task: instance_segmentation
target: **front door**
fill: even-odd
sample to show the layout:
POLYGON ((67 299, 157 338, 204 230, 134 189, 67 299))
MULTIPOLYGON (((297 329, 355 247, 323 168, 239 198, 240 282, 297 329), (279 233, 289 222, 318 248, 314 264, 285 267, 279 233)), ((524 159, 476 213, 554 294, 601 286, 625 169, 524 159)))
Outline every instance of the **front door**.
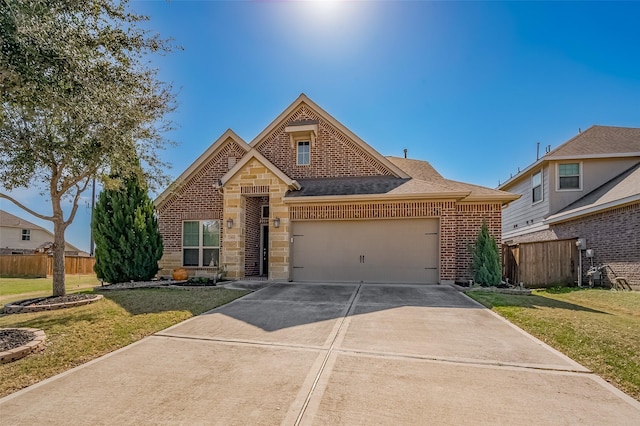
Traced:
POLYGON ((269 245, 269 226, 267 225, 262 226, 261 239, 261 254, 260 271, 260 275, 268 276, 268 271, 269 255, 268 251, 269 245))

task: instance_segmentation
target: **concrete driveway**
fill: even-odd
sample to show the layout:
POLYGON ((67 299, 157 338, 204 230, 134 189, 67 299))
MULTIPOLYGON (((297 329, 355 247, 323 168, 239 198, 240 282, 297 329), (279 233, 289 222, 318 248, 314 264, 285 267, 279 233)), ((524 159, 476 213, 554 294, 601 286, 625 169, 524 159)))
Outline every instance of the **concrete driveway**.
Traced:
POLYGON ((113 353, 0 400, 0 424, 183 424, 260 425, 449 424, 521 424, 640 425, 640 404, 574 362, 449 287, 358 284, 275 284, 206 314, 196 317, 113 353))

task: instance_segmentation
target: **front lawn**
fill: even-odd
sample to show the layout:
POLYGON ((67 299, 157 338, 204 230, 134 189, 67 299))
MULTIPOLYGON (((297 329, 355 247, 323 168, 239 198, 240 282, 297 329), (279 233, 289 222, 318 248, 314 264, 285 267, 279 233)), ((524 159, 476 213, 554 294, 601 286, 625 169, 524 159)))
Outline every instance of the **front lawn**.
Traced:
POLYGON ((597 289, 553 288, 545 290, 535 290, 532 296, 509 295, 489 292, 469 292, 468 295, 541 340, 560 351, 605 379, 636 399, 640 401, 640 292, 619 292, 597 289))
MULTIPOLYGON (((0 305, 2 305, 19 300, 47 296, 51 296, 53 291, 53 281, 52 277, 44 278, 14 278, 0 277, 0 305)), ((99 281, 94 274, 89 275, 66 275, 65 282, 66 292, 72 293, 88 289, 100 285, 99 281)))
POLYGON ((125 346, 191 317, 202 313, 229 302, 247 293, 246 291, 229 290, 220 288, 184 289, 142 289, 105 292, 102 300, 89 305, 55 311, 6 315, 0 315, 0 328, 31 327, 44 330, 47 337, 46 349, 40 353, 32 354, 16 362, 0 365, 0 398, 18 390, 125 346))

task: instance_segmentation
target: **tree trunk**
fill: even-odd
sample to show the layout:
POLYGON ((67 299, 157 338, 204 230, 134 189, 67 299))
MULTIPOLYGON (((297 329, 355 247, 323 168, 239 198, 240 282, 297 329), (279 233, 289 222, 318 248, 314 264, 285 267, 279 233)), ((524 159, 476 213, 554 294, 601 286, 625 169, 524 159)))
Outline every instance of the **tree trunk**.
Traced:
POLYGON ((65 281, 65 240, 64 235, 66 226, 63 221, 56 218, 58 220, 54 220, 54 234, 53 257, 53 296, 63 296, 66 294, 65 281))

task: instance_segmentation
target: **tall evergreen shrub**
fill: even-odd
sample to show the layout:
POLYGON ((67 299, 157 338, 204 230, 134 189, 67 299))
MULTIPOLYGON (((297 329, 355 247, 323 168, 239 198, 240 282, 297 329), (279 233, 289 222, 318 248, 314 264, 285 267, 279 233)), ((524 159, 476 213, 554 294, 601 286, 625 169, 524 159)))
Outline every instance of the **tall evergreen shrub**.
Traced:
POLYGON ((105 189, 100 195, 94 211, 92 226, 96 248, 95 252, 96 262, 94 268, 98 278, 113 283, 131 281, 143 281, 151 279, 158 272, 158 262, 162 255, 163 249, 163 244, 155 215, 153 203, 137 177, 133 176, 124 180, 121 186, 115 189, 105 189))
POLYGON ((498 247, 495 239, 490 235, 486 221, 484 220, 472 250, 473 257, 473 261, 472 265, 474 282, 486 286, 496 286, 500 284, 501 280, 501 267, 498 247))

